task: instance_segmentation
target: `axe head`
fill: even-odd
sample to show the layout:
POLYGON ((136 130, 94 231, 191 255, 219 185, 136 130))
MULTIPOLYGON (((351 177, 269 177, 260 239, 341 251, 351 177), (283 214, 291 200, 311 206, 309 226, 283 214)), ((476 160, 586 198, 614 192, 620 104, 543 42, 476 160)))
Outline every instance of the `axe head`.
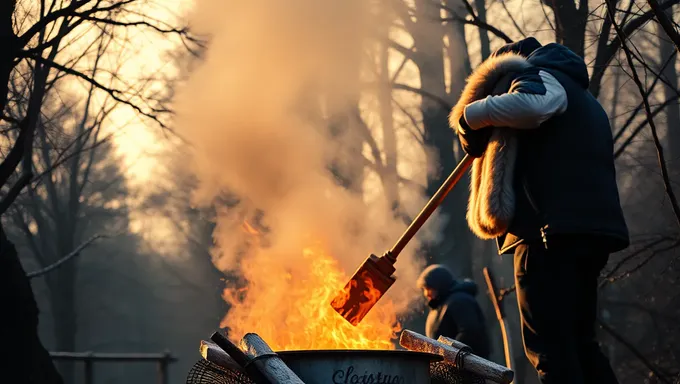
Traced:
POLYGON ((393 265, 395 260, 389 254, 379 257, 371 254, 362 265, 357 270, 345 287, 341 290, 331 302, 331 307, 351 324, 355 326, 359 324, 378 301, 393 284, 396 280, 393 274, 395 270, 393 265))

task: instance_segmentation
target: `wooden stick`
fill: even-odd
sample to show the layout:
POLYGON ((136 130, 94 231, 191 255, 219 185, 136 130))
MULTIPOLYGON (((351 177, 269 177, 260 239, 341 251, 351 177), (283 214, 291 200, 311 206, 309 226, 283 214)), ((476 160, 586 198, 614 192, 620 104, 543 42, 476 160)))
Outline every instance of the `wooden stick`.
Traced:
POLYGON ((258 371, 262 373, 268 381, 274 384, 305 384, 280 358, 267 344, 261 337, 253 333, 248 333, 242 339, 239 344, 240 349, 244 351, 250 362, 249 364, 254 365, 258 371))
POLYGON ((486 266, 483 271, 488 290, 489 295, 495 310, 496 316, 500 326, 501 334, 503 341, 505 359, 507 368, 513 369, 513 360, 510 336, 507 331, 507 322, 501 298, 500 300, 497 293, 494 279, 490 269, 486 266))
POLYGON ((509 384, 514 379, 514 372, 505 367, 472 354, 465 355, 462 366, 458 366, 458 360, 460 349, 455 347, 427 337, 409 330, 404 330, 401 335, 400 340, 400 345, 407 349, 414 351, 426 352, 439 355, 443 357, 445 361, 452 364, 461 370, 470 372, 489 380, 502 384, 509 384))
POLYGON ((200 347, 200 353, 204 359, 221 367, 229 370, 238 371, 242 373, 246 373, 244 368, 237 363, 234 359, 217 345, 213 342, 202 340, 200 347))

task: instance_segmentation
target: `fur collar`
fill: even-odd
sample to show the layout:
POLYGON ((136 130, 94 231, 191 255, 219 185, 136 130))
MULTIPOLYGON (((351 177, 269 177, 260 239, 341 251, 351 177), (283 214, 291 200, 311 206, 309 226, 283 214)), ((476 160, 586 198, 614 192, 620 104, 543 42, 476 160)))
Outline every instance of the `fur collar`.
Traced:
MULTIPOLYGON (((493 239, 506 233, 515 213, 514 169, 517 149, 516 139, 512 130, 495 128, 487 148, 483 156, 474 160, 472 167, 470 185, 470 193, 466 218, 470 229, 481 239, 493 239)), ((513 53, 506 53, 488 59, 479 66, 469 77, 459 100, 449 115, 450 126, 455 130, 459 129, 459 120, 468 104, 494 94, 506 93, 514 74, 531 66, 525 58, 513 53)))
POLYGON ((460 117, 463 115, 465 106, 473 102, 484 98, 489 95, 502 93, 507 91, 507 81, 501 81, 506 79, 513 73, 518 72, 531 66, 524 57, 511 52, 509 52, 494 57, 490 57, 479 65, 466 80, 466 85, 462 92, 461 96, 449 115, 449 122, 451 127, 457 127, 460 117), (505 89, 498 89, 505 87, 505 89))

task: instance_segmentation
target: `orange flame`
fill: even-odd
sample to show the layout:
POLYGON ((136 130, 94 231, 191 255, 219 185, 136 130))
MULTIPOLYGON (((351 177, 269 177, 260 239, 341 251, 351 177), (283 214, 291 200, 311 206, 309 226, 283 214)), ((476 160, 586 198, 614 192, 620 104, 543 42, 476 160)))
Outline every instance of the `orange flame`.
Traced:
POLYGON ((401 328, 396 318, 396 313, 393 303, 386 299, 381 300, 358 326, 353 326, 340 316, 329 304, 338 292, 338 288, 347 282, 348 276, 343 273, 336 260, 319 249, 310 247, 303 250, 301 259, 295 257, 296 262, 286 262, 282 258, 264 254, 241 261, 241 272, 248 281, 248 287, 245 293, 229 288, 225 289, 224 297, 232 306, 220 326, 230 328, 230 337, 235 343, 247 332, 256 332, 275 350, 330 349, 394 349, 393 341, 401 328))

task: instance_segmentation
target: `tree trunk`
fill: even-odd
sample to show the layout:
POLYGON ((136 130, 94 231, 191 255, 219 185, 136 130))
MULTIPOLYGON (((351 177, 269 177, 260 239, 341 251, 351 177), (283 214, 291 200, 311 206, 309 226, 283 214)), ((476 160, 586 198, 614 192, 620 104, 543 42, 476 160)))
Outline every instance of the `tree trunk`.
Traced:
MULTIPOLYGON (((479 35, 480 39, 480 49, 482 62, 489 57, 491 53, 490 46, 490 40, 488 34, 488 30, 484 28, 478 28, 479 35)), ((485 0, 475 0, 474 2, 477 13, 479 20, 485 23, 487 22, 486 17, 485 0)), ((459 24, 464 28, 464 24, 460 23, 459 24)))
MULTIPOLYGON (((431 260, 443 263, 450 267, 456 276, 472 276, 472 268, 470 255, 472 239, 465 218, 468 189, 468 178, 466 175, 440 206, 440 216, 444 222, 440 232, 442 237, 438 243, 428 247, 427 252, 431 260)), ((440 23, 431 22, 440 17, 440 11, 437 5, 425 0, 418 0, 415 5, 419 15, 417 25, 413 34, 416 48, 415 60, 419 69, 421 86, 423 90, 445 99, 448 97, 444 73, 443 42, 444 30, 440 23)), ((427 194, 433 195, 457 164, 458 160, 454 153, 454 145, 456 137, 448 122, 448 110, 444 109, 436 102, 423 96, 421 107, 428 171, 427 194)), ((459 74, 451 74, 452 80, 459 77, 459 74)))
POLYGON ((3 314, 0 318, 0 335, 4 348, 1 369, 4 376, 14 372, 15 377, 22 377, 21 382, 31 384, 63 384, 62 379, 55 367, 47 351, 41 343, 38 333, 38 319, 39 313, 34 295, 28 278, 19 260, 17 250, 7 238, 0 224, 0 301, 3 314))
MULTIPOLYGON (((13 25, 13 18, 16 2, 15 0, 5 0, 0 3, 0 43, 2 47, 3 53, 0 57, 0 112, 4 112, 7 103, 9 79, 11 72, 14 67, 18 43, 18 39, 14 32, 13 25)), ((6 181, 1 179, 0 184, 6 181)))
MULTIPOLYGON (((56 341, 56 347, 59 351, 70 352, 76 352, 77 316, 75 300, 76 261, 70 261, 51 273, 48 277, 52 299, 51 302, 54 315, 54 330, 56 341)), ((75 379, 75 367, 73 362, 64 362, 59 364, 64 379, 66 383, 73 383, 75 379)))
POLYGON ((545 0, 544 3, 550 7, 554 11, 555 33, 555 37, 557 42, 569 48, 581 57, 585 56, 585 32, 588 19, 588 6, 586 0, 580 0, 578 9, 577 3, 572 0, 545 0))
MULTIPOLYGON (((666 134, 667 150, 669 154, 667 158, 669 163, 668 168, 671 172, 671 177, 676 180, 678 176, 678 165, 680 162, 680 105, 677 103, 672 103, 665 108, 666 120, 666 134)), ((677 96, 678 78, 676 67, 676 61, 674 58, 665 68, 662 73, 663 78, 673 87, 663 84, 664 92, 664 101, 677 96)), ((665 63, 671 55, 675 54, 675 45, 668 38, 660 25, 657 25, 659 40, 660 44, 659 48, 660 52, 660 63, 665 63)), ((673 6, 666 11, 666 15, 673 21, 673 6)))
POLYGON ((387 44, 381 44, 379 51, 379 72, 380 80, 378 94, 383 140, 383 149, 385 156, 384 168, 383 172, 382 183, 387 201, 394 213, 398 212, 400 204, 397 164, 397 142, 394 125, 393 116, 391 83, 389 69, 389 50, 387 44))

